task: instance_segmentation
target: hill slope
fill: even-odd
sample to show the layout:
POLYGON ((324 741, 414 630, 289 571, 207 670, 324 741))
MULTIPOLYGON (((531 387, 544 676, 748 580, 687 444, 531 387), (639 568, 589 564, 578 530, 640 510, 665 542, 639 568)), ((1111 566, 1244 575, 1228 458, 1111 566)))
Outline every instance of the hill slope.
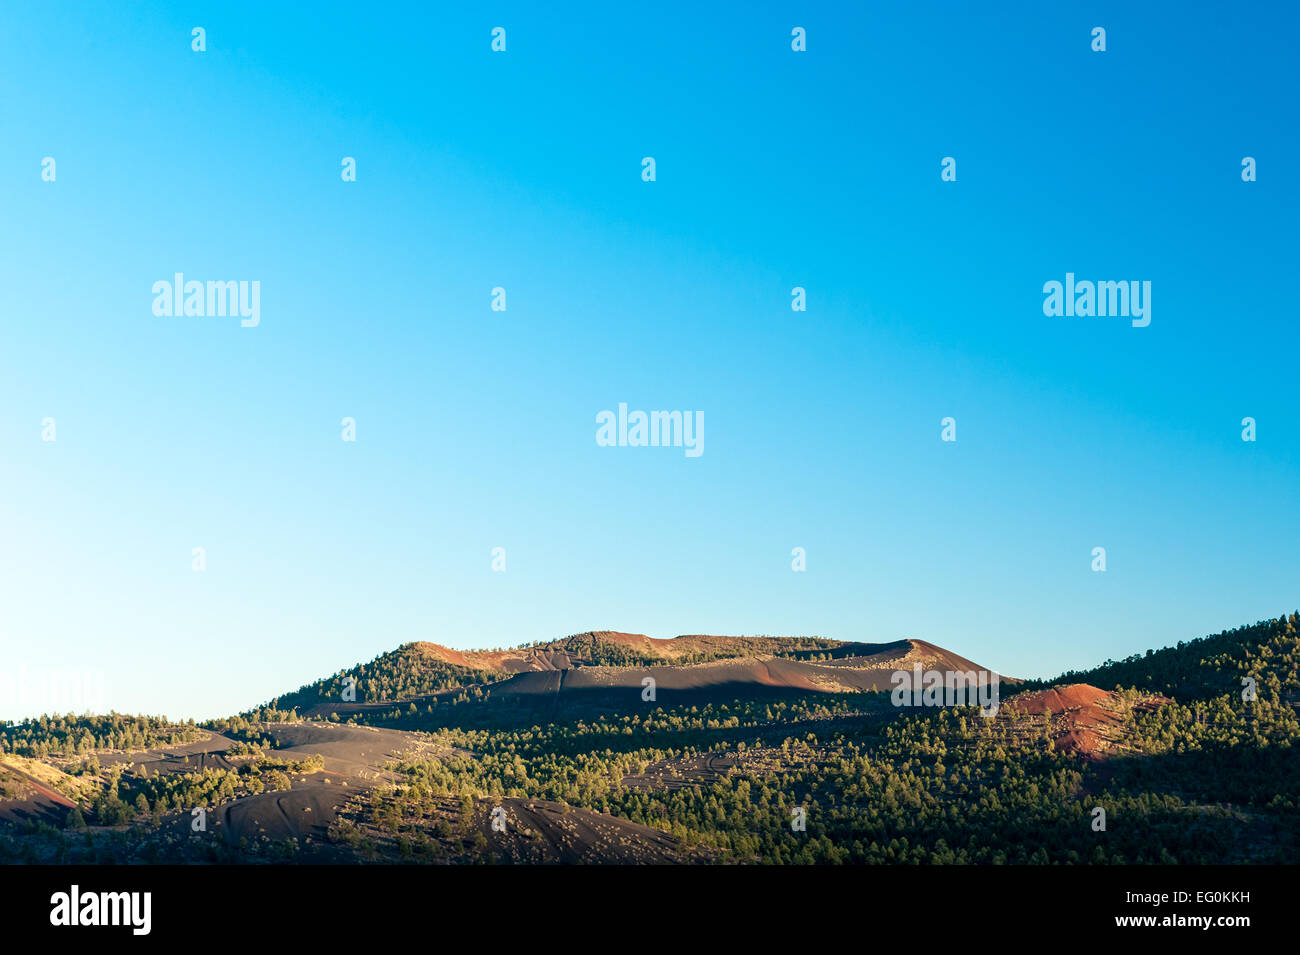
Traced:
POLYGON ((614 631, 592 631, 541 644, 508 650, 460 651, 430 643, 411 643, 356 668, 353 674, 341 673, 278 700, 277 709, 295 707, 309 717, 349 716, 390 709, 394 703, 422 705, 463 695, 465 689, 500 700, 519 699, 557 703, 569 701, 609 705, 640 699, 647 678, 654 680, 655 692, 685 703, 787 693, 852 693, 890 690, 893 671, 914 668, 981 672, 988 669, 933 644, 915 639, 872 645, 805 637, 753 637, 690 635, 664 639, 614 631), (356 700, 345 703, 340 696, 347 676, 356 678, 356 700))
POLYGON ((688 636, 668 641, 607 630, 509 651, 463 653, 414 643, 298 691, 316 720, 264 709, 197 727, 155 718, 69 715, 0 725, 0 862, 246 862, 325 861, 501 862, 1222 863, 1292 861, 1300 849, 1300 614, 1098 666, 1094 680, 1004 687, 996 714, 961 706, 898 707, 886 691, 895 669, 981 670, 970 661, 922 640, 861 644, 806 638, 688 636), (361 703, 342 705, 336 689, 353 675, 361 703), (1103 834, 1091 824, 1099 806, 1112 822, 1103 834), (654 678, 657 700, 643 698, 645 677, 654 678), (207 828, 193 829, 196 811, 206 810, 207 828), (806 814, 806 833, 791 826, 806 814))

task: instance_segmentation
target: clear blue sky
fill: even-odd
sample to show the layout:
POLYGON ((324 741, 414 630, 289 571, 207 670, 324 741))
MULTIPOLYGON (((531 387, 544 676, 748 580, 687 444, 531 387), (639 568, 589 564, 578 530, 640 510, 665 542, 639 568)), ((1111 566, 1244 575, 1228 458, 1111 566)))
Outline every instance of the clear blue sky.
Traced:
MULTIPOLYGON (((103 674, 107 707, 201 718, 231 713, 411 639, 489 648, 603 627, 650 633, 809 633, 850 640, 928 639, 1009 674, 1043 676, 1268 617, 1300 606, 1300 392, 1297 388, 1296 10, 1280 3, 1237 12, 1179 4, 914 3, 577 7, 501 3, 484 13, 410 5, 321 4, 309 15, 281 4, 6 3, 0 15, 0 645, 0 668, 103 674), (1042 284, 1066 275, 1152 281, 1152 322, 1044 317, 1042 284), (261 323, 153 316, 151 284, 180 272, 197 279, 261 281, 261 323), (618 406, 704 411, 706 452, 597 447, 595 414, 618 406), (790 51, 791 27, 807 28, 808 52, 790 51), (492 27, 507 28, 507 53, 489 51, 492 27), (1241 157, 1257 158, 1258 182, 1241 182, 1241 157), (958 420, 957 443, 940 442, 942 417, 958 420), (940 182, 942 157, 956 157, 958 181, 940 182), (341 157, 357 158, 357 182, 340 180, 341 157), (190 51, 193 26, 207 29, 207 53, 190 51), (492 287, 507 288, 507 312, 489 309, 492 287), (807 288, 808 311, 790 311, 794 285, 807 288), (342 417, 357 419, 358 441, 340 441, 342 417), (807 548, 807 572, 791 572, 792 547, 807 548), (656 157, 657 182, 641 181, 641 157, 656 157), (1257 442, 1240 440, 1242 417, 1258 420, 1257 442), (507 572, 490 570, 493 546, 507 548, 507 572), (1089 49, 1096 25, 1107 28, 1107 53, 1089 49), (190 570, 194 546, 207 548, 207 572, 190 570), (1090 570, 1094 546, 1107 548, 1107 572, 1090 570), (41 441, 43 418, 57 419, 57 442, 41 441), (44 156, 56 158, 57 181, 40 180, 44 156)), ((0 719, 32 713, 0 698, 0 719)))

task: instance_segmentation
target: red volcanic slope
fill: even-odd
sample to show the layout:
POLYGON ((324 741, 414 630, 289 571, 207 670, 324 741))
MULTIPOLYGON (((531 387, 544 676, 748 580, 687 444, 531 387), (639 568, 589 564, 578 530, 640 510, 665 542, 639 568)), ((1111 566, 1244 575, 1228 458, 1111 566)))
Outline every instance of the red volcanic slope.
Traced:
MULTIPOLYGON (((1101 758, 1122 744, 1126 721, 1119 695, 1088 684, 1069 684, 1038 691, 1019 694, 1006 701, 1003 707, 1010 714, 1033 718, 1050 712, 1052 723, 1050 731, 1054 748, 1096 759, 1101 758)), ((1151 696, 1137 703, 1135 709, 1149 710, 1171 701, 1167 697, 1151 696)))

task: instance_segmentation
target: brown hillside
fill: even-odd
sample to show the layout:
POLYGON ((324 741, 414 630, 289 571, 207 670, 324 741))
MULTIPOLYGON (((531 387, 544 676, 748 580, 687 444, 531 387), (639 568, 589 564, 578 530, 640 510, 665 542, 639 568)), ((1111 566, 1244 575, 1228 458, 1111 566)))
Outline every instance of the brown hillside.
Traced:
MULTIPOLYGON (((1030 718, 1051 714, 1049 733, 1055 749, 1080 755, 1090 759, 1102 759, 1124 749, 1128 714, 1120 695, 1088 684, 1069 684, 1017 695, 1006 702, 1003 707, 1006 712, 1028 724, 1030 718)), ((1138 702, 1134 708, 1144 710, 1153 709, 1171 700, 1161 696, 1149 696, 1138 702)))
MULTIPOLYGON (((615 631, 591 631, 532 647, 495 651, 460 651, 429 643, 415 644, 417 650, 435 660, 500 675, 485 686, 491 697, 549 706, 563 702, 586 702, 603 706, 640 705, 644 678, 654 678, 659 702, 701 702, 794 692, 848 693, 892 690, 892 673, 915 668, 983 672, 986 668, 926 641, 906 640, 875 644, 796 638, 687 635, 669 639, 615 631), (621 665, 601 665, 593 660, 625 660, 621 665)), ((332 701, 307 710, 305 716, 346 715, 386 709, 401 701, 343 703, 332 701)), ((434 696, 453 696, 460 691, 448 689, 434 696)))

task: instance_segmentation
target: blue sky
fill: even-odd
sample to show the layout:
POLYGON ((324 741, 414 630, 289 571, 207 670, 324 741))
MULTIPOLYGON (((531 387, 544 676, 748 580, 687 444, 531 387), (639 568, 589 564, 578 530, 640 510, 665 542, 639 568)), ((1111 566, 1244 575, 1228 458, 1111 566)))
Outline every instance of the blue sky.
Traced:
MULTIPOLYGON (((28 680, 53 672, 102 675, 106 707, 201 718, 231 713, 413 639, 489 648, 603 627, 650 633, 807 633, 852 640, 928 639, 1009 674, 1043 676, 1294 610, 1300 602, 1300 395, 1296 388, 1295 9, 1252 8, 1251 17, 1176 4, 830 4, 607 8, 495 4, 486 12, 324 4, 310 18, 281 4, 16 4, 0 12, 0 276, 6 292, 0 311, 0 665, 28 680), (1042 285, 1066 275, 1152 282, 1152 321, 1044 317, 1042 285), (704 411, 705 450, 597 447, 595 415, 618 406, 704 411), (153 315, 151 285, 180 271, 193 280, 259 280, 262 322, 153 315), (1258 182, 1241 182, 1242 156, 1257 158, 1258 182), (790 51, 791 27, 807 28, 807 52, 790 51), (341 157, 357 158, 357 182, 340 180, 341 157), (807 288, 808 311, 791 311, 791 287, 807 288), (492 27, 507 29, 507 52, 490 52, 492 27), (957 182, 940 182, 942 157, 957 159, 957 182), (1107 28, 1107 52, 1090 50, 1092 27, 1107 28), (641 157, 656 157, 657 181, 641 181, 641 157), (939 440, 943 417, 957 419, 957 442, 939 440), (207 29, 207 52, 190 50, 192 27, 207 29), (340 440, 342 417, 357 419, 357 442, 340 440), (507 311, 489 309, 492 287, 507 289, 507 311), (1240 440, 1244 416, 1258 420, 1258 441, 1240 440), (807 572, 791 572, 794 546, 807 548, 807 572), (1091 571, 1093 547, 1107 548, 1107 572, 1091 571), (507 572, 490 569, 494 546, 506 547, 507 572), (207 571, 191 571, 193 547, 207 549, 207 571), (57 181, 41 181, 44 156, 56 158, 57 181), (40 440, 45 417, 57 420, 57 442, 40 440)), ((0 719, 32 715, 30 701, 0 697, 0 719)))

